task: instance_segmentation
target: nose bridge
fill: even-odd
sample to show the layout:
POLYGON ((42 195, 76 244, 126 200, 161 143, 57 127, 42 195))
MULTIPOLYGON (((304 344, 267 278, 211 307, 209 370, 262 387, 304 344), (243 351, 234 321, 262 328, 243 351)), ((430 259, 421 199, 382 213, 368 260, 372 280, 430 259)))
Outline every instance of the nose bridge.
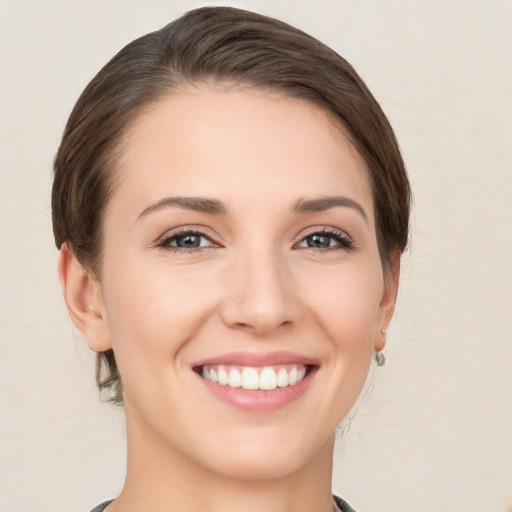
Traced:
POLYGON ((224 321, 232 327, 244 328, 262 337, 275 329, 294 320, 294 303, 292 285, 285 258, 273 244, 269 243, 268 238, 265 244, 257 244, 256 248, 253 243, 249 243, 235 252, 230 275, 229 289, 226 295, 223 310, 224 321))

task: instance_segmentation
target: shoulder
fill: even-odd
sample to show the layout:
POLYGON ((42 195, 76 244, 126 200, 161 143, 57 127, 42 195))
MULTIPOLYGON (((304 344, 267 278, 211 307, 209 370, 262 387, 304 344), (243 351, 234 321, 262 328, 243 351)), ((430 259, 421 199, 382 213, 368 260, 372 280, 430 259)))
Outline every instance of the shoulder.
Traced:
POLYGON ((333 494, 333 498, 340 511, 341 512, 355 512, 354 509, 349 506, 345 501, 338 497, 334 495, 333 494))
POLYGON ((109 500, 95 507, 91 512, 100 512, 104 511, 105 507, 109 504, 110 504, 112 500, 109 500))

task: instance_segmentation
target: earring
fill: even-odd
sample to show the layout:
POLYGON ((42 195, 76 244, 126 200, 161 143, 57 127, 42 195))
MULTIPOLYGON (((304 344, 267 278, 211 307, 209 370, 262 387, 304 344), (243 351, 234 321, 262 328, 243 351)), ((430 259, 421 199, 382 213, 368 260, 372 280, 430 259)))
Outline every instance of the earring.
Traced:
POLYGON ((378 351, 379 352, 374 352, 374 354, 373 356, 377 366, 381 367, 385 365, 386 360, 385 356, 382 352, 378 351))
MULTIPOLYGON (((380 367, 385 365, 386 359, 384 355, 381 351, 376 351, 373 356, 375 361, 378 367, 379 366, 380 367)), ((379 330, 381 334, 386 335, 387 331, 384 327, 383 329, 379 330)))

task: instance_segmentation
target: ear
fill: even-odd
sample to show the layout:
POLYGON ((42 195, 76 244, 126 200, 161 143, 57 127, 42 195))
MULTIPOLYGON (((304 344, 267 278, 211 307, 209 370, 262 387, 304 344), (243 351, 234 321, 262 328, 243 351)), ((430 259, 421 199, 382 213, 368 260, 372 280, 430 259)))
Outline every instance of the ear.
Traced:
POLYGON ((388 326, 391 321, 395 308, 397 297, 400 272, 400 252, 397 248, 392 254, 390 260, 390 269, 386 270, 384 276, 384 289, 382 298, 379 305, 378 322, 378 331, 375 338, 374 351, 382 351, 386 343, 386 335, 381 330, 387 330, 388 326))
POLYGON ((112 348, 106 322, 106 318, 101 286, 98 280, 90 273, 86 271, 77 259, 74 252, 66 242, 60 250, 58 265, 58 272, 61 283, 64 298, 70 317, 75 325, 85 337, 90 348, 97 352, 104 351, 112 348))

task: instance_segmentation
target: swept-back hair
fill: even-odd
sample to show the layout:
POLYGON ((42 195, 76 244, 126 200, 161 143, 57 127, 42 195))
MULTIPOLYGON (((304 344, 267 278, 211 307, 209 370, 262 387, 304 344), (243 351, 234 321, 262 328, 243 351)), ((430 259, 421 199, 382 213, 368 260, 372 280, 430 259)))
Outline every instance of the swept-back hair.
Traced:
MULTIPOLYGON (((189 12, 159 30, 140 37, 127 45, 109 61, 89 83, 79 98, 69 118, 54 164, 54 180, 52 194, 52 216, 55 241, 58 248, 67 242, 85 269, 101 281, 102 218, 117 181, 116 162, 122 149, 123 135, 142 109, 187 84, 211 83, 278 91, 288 96, 304 99, 326 110, 344 126, 367 165, 373 195, 378 246, 384 270, 389 272, 392 252, 405 250, 407 244, 410 203, 410 188, 404 164, 392 128, 378 103, 350 64, 333 50, 309 35, 283 22, 251 12, 227 7, 204 7, 189 12)), ((114 354, 110 349, 98 354, 96 376, 100 391, 110 391, 108 400, 122 404, 122 385, 114 354)))

